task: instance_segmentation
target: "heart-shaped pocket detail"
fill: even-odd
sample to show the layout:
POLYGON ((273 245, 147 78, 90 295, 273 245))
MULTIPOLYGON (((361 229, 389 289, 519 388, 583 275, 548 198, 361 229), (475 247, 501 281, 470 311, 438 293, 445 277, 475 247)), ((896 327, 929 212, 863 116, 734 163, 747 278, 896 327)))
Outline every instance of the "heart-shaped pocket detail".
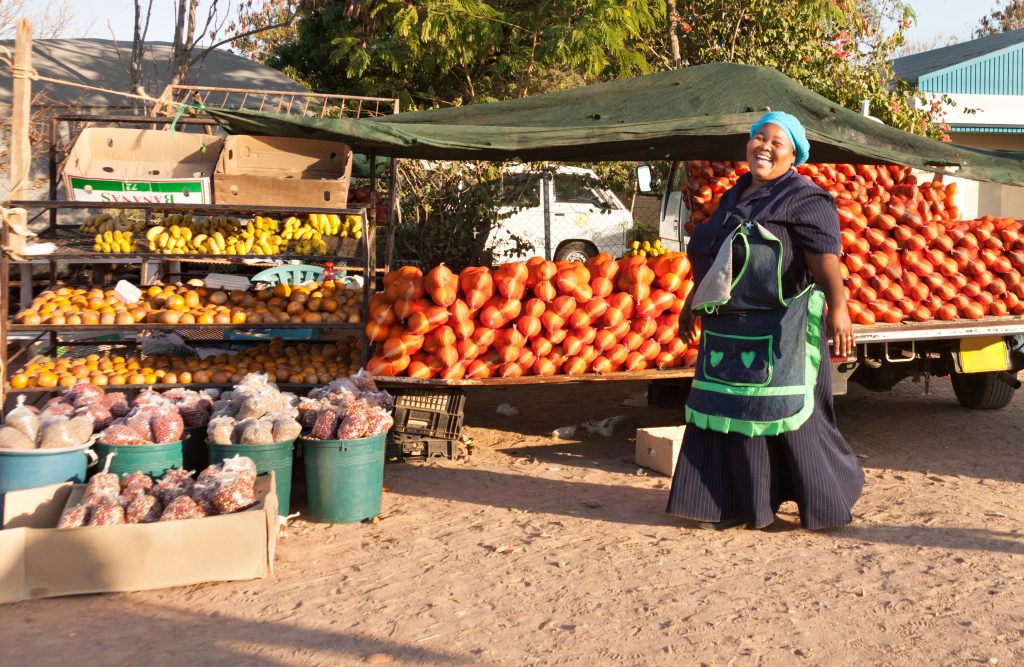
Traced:
POLYGON ((716 367, 720 364, 724 357, 724 352, 720 351, 714 351, 714 350, 710 352, 710 359, 712 367, 716 367))
POLYGON ((741 353, 741 360, 745 368, 750 369, 755 359, 756 355, 755 351, 745 351, 741 353))

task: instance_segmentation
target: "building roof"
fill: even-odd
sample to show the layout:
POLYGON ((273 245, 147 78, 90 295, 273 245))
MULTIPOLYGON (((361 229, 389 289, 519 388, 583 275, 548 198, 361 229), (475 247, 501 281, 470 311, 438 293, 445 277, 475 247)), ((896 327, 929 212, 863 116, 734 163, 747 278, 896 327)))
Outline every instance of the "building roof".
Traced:
POLYGON ((920 77, 936 71, 955 66, 1019 44, 1024 44, 1024 29, 995 34, 945 47, 939 48, 894 59, 892 63, 894 73, 898 78, 916 85, 920 77))
MULTIPOLYGON (((115 90, 128 92, 130 87, 127 67, 131 53, 131 43, 100 39, 33 39, 32 67, 42 76, 115 90)), ((287 92, 306 92, 305 88, 279 71, 222 49, 214 49, 208 54, 191 83, 195 85, 287 92)), ((34 94, 44 89, 49 102, 68 105, 87 112, 102 109, 128 108, 132 100, 120 96, 69 86, 36 81, 32 85, 34 94)), ((169 78, 171 42, 147 42, 143 64, 146 93, 159 98, 169 78)), ((0 107, 10 106, 12 99, 12 78, 5 73, 0 79, 0 107)), ((13 51, 14 40, 0 40, 0 45, 13 51)))

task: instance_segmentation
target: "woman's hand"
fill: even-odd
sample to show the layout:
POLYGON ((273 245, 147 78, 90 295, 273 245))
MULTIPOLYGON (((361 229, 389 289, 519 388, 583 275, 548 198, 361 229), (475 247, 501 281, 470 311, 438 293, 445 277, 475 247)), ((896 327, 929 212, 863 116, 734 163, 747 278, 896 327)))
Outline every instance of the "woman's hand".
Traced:
POLYGON ((826 325, 828 335, 832 339, 834 354, 844 359, 848 358, 855 349, 855 342, 852 328, 852 324, 847 308, 829 308, 826 325))
POLYGON ((838 256, 830 254, 817 254, 805 251, 805 257, 817 284, 824 291, 828 308, 826 323, 826 330, 833 342, 833 349, 836 356, 847 358, 856 349, 852 328, 852 323, 848 313, 847 302, 840 269, 838 256))
POLYGON ((692 344, 697 338, 697 328, 698 316, 694 315, 689 307, 684 307, 679 314, 679 338, 688 345, 692 344))

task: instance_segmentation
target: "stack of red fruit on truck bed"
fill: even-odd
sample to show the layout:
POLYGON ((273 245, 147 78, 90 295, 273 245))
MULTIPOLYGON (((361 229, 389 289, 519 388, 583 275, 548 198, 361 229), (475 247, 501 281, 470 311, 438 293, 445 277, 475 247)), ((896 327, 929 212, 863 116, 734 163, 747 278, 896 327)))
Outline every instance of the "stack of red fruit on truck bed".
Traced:
POLYGON ((628 257, 618 260, 604 252, 584 263, 563 261, 555 263, 535 256, 526 262, 510 262, 492 270, 486 267, 468 267, 456 275, 442 264, 423 275, 417 267, 402 267, 385 275, 384 290, 371 297, 366 335, 377 344, 376 353, 366 368, 375 375, 454 379, 618 372, 693 365, 697 350, 678 338, 678 314, 692 285, 689 263, 684 253, 674 252, 654 258, 628 257))
MULTIPOLYGON (((1023 221, 986 216, 976 220, 959 220, 955 183, 944 184, 941 175, 920 184, 909 168, 891 165, 805 164, 797 170, 835 197, 839 215, 843 252, 841 267, 849 298, 849 311, 855 323, 948 320, 1024 314, 1024 287, 1021 277, 1024 266, 1023 221)), ((685 197, 692 214, 688 229, 707 220, 717 207, 721 195, 747 170, 746 163, 716 162, 689 162, 685 197)))

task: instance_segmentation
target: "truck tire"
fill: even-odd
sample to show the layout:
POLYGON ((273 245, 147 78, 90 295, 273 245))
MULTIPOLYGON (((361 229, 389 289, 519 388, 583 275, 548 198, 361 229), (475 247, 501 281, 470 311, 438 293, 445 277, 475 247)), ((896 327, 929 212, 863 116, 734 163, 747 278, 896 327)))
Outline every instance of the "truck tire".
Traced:
POLYGON ((957 398, 961 405, 970 409, 1000 409, 1006 407, 1012 400, 1016 389, 998 378, 998 372, 983 372, 966 374, 956 373, 951 374, 952 387, 957 398))
POLYGON ((593 245, 580 241, 572 241, 564 244, 556 250, 554 261, 562 261, 562 260, 583 262, 592 257, 598 254, 596 249, 593 245))

